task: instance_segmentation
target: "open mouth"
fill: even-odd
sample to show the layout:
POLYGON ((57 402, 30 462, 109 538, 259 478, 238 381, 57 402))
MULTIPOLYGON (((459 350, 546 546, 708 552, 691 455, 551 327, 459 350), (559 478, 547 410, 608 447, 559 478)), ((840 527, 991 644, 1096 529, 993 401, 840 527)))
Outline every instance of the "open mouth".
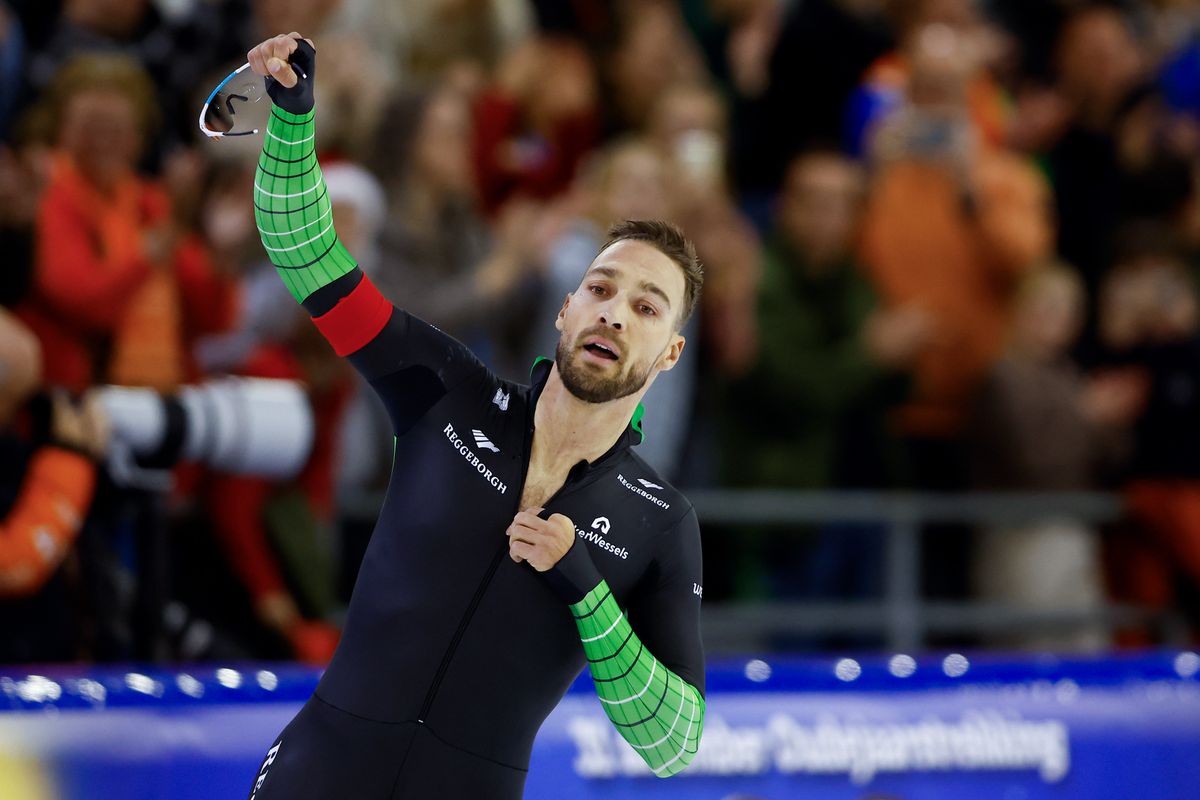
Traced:
POLYGON ((618 360, 617 354, 610 349, 598 343, 593 342, 584 345, 584 349, 590 353, 598 357, 614 361, 618 360))

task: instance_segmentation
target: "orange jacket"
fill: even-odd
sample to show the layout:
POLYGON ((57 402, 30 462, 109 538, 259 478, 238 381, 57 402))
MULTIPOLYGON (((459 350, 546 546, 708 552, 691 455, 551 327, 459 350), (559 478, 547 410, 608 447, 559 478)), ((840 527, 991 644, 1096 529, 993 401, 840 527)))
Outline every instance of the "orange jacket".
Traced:
POLYGON ((875 184, 864 219, 862 253, 865 266, 889 306, 919 306, 934 318, 936 340, 920 354, 914 368, 915 397, 899 414, 901 431, 911 435, 941 437, 957 435, 964 423, 971 394, 1002 348, 1009 331, 1011 294, 1018 276, 1051 253, 1052 233, 1048 188, 1038 172, 1016 155, 984 149, 973 168, 974 213, 968 213, 959 184, 944 167, 917 161, 898 161, 884 167, 875 184))
POLYGON ((44 447, 35 453, 27 470, 17 502, 6 518, 0 521, 0 597, 28 596, 36 593, 55 572, 69 551, 92 499, 95 482, 95 468, 91 461, 82 455, 56 447, 44 447))

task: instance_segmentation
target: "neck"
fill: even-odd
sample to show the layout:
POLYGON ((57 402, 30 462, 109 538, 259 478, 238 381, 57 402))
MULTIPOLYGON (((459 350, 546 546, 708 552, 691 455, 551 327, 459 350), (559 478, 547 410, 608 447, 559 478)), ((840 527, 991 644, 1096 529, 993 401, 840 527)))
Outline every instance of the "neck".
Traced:
POLYGON ((571 394, 562 381, 557 365, 553 365, 535 409, 534 451, 539 462, 548 465, 563 465, 569 468, 580 460, 594 461, 608 451, 624 432, 645 390, 614 401, 598 404, 585 402, 571 394))

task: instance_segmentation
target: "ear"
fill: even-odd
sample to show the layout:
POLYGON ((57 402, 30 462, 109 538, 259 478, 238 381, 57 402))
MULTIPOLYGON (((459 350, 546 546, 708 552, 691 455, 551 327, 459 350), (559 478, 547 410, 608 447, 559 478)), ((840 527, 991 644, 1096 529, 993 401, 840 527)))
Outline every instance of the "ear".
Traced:
POLYGON ((674 367, 678 361, 683 351, 686 341, 685 337, 679 334, 675 335, 658 361, 657 365, 660 371, 668 371, 674 367))
POLYGON ((567 294, 562 305, 555 321, 555 328, 562 333, 565 323, 565 316, 567 312, 571 298, 571 294, 567 294))

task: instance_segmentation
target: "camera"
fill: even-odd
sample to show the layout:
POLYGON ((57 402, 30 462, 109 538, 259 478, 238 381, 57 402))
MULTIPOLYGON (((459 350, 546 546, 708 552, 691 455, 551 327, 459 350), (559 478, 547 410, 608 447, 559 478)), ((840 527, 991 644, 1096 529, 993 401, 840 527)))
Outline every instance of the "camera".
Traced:
POLYGON ((306 464, 314 439, 314 423, 311 407, 302 386, 294 381, 237 377, 227 377, 184 387, 167 396, 150 389, 108 386, 97 389, 98 400, 110 422, 111 433, 107 464, 110 476, 120 486, 160 490, 170 487, 169 469, 180 462, 199 462, 221 471, 281 480, 294 477, 306 464))

